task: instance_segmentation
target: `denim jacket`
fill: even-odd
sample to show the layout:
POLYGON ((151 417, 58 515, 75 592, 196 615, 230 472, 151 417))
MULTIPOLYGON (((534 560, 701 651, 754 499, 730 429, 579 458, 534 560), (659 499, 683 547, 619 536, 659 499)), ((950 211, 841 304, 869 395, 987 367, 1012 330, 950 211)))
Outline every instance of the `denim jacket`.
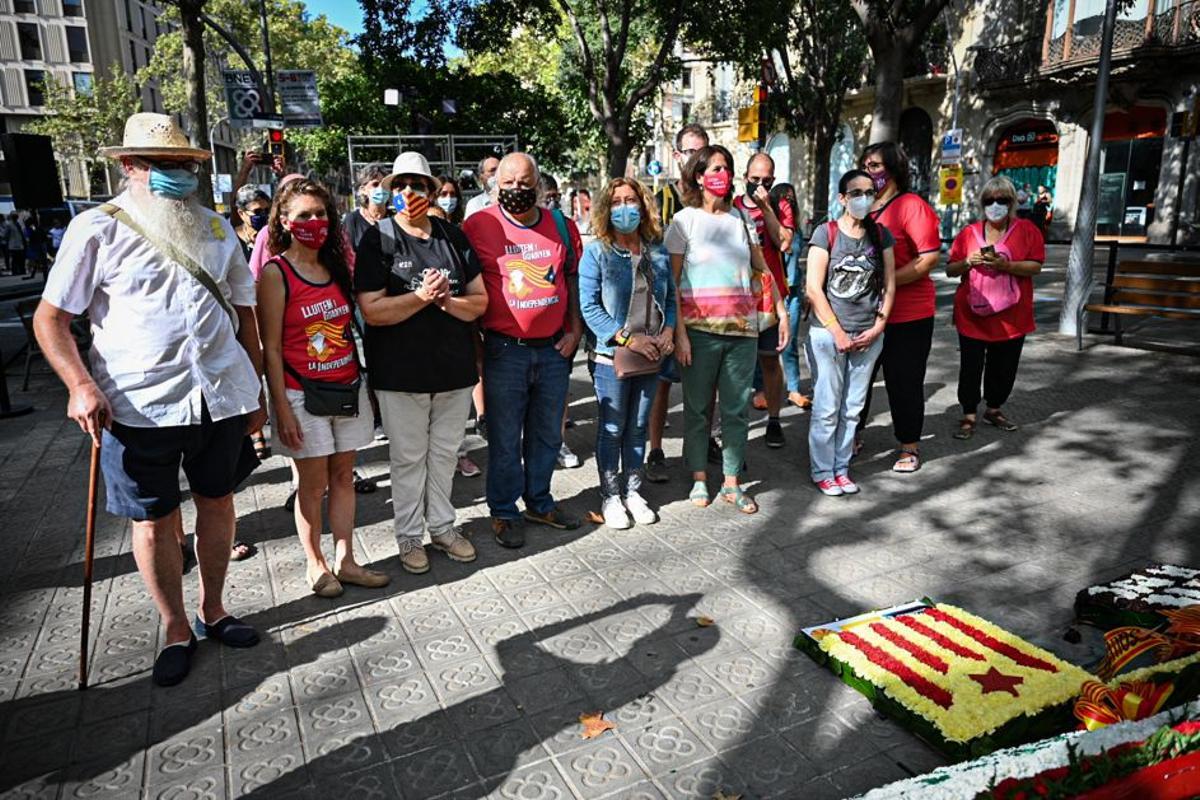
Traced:
MULTIPOLYGON (((612 339, 625 324, 633 288, 633 277, 630 257, 619 255, 598 239, 586 245, 579 267, 580 309, 587 328, 586 335, 589 350, 600 355, 612 356, 614 349, 612 339)), ((675 294, 668 253, 662 243, 643 243, 641 259, 645 265, 647 258, 654 277, 653 298, 662 310, 665 326, 674 327, 676 317, 675 294)))

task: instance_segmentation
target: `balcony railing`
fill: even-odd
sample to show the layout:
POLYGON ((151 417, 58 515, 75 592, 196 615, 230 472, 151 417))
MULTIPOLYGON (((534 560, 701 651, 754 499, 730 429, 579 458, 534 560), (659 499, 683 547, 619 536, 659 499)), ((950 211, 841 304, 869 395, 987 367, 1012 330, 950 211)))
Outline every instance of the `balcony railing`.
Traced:
MULTIPOLYGON (((1200 46, 1200 0, 1187 0, 1137 20, 1118 19, 1114 30, 1113 51, 1117 56, 1148 47, 1183 47, 1200 46)), ((1100 54, 1102 39, 1102 17, 1073 21, 1062 35, 1055 38, 1047 38, 1044 45, 1043 66, 1052 69, 1060 65, 1097 59, 1100 54)), ((1152 10, 1159 4, 1151 2, 1152 10)))
MULTIPOLYGON (((1069 24, 1064 34, 1055 38, 1027 39, 987 48, 977 48, 973 69, 982 86, 999 86, 1030 81, 1036 78, 1039 72, 1052 72, 1064 66, 1074 66, 1098 59, 1101 47, 1101 18, 1091 18, 1069 24)), ((1117 59, 1155 48, 1187 48, 1189 52, 1200 51, 1200 0, 1189 0, 1138 20, 1117 20, 1114 32, 1113 53, 1117 59)))

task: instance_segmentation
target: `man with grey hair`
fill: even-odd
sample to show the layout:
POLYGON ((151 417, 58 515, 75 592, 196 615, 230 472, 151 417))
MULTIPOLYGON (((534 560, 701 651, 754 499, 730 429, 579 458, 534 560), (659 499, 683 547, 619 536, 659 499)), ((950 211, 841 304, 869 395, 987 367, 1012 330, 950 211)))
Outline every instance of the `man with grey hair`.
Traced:
POLYGON ((486 492, 494 536, 503 547, 520 547, 525 543, 520 519, 562 530, 575 530, 581 523, 558 508, 549 487, 562 440, 560 424, 566 399, 572 359, 583 332, 578 300, 577 265, 583 246, 577 227, 559 211, 538 207, 539 173, 535 159, 525 153, 510 153, 498 163, 495 206, 488 207, 466 220, 463 229, 480 259, 489 303, 480 325, 484 332, 484 386, 489 425, 489 460, 486 492), (517 499, 524 498, 523 516, 518 510, 517 499))
POLYGON ((467 203, 464 213, 464 219, 469 217, 478 212, 493 205, 497 171, 501 160, 492 154, 480 160, 476 173, 476 177, 482 192, 474 197, 467 203))
POLYGON ((109 513, 133 519, 132 548, 137 567, 165 625, 164 646, 153 666, 153 681, 159 685, 174 685, 186 677, 200 636, 234 647, 250 647, 260 640, 255 630, 226 611, 222 595, 235 527, 233 491, 258 464, 247 434, 262 427, 266 417, 261 381, 262 363, 254 310, 255 285, 230 224, 195 199, 201 167, 212 153, 192 147, 171 116, 139 112, 127 120, 123 146, 102 149, 105 156, 119 160, 128 187, 109 204, 85 211, 70 222, 35 316, 36 337, 52 367, 70 390, 66 414, 99 444, 109 513), (190 625, 182 588, 182 553, 175 533, 181 527, 179 471, 182 466, 196 510, 196 550, 200 574, 199 607, 190 625), (87 311, 94 336, 90 371, 82 361, 69 327, 75 316, 87 311))
POLYGON ((390 172, 387 164, 373 163, 360 168, 356 176, 355 193, 358 207, 348 211, 343 220, 343 228, 346 232, 352 248, 356 250, 365 232, 383 219, 388 217, 389 192, 382 187, 382 182, 390 172))

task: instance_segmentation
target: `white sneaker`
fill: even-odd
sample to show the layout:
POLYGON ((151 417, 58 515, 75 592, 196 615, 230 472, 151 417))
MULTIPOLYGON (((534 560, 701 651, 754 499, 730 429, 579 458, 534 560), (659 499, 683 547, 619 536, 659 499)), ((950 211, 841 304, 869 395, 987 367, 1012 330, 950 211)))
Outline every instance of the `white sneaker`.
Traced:
POLYGON ((615 495, 605 498, 602 507, 602 513, 605 523, 610 529, 623 530, 630 528, 632 523, 620 497, 615 495))
POLYGON ((386 432, 382 426, 374 426, 374 441, 386 441, 388 438, 386 432))
POLYGON ((564 468, 569 469, 577 468, 581 465, 581 461, 577 455, 573 452, 564 441, 561 446, 557 459, 558 465, 564 468))
POLYGON ((643 497, 637 492, 629 492, 625 498, 625 505, 629 513, 637 524, 642 525, 648 525, 653 524, 658 521, 658 516, 643 497))

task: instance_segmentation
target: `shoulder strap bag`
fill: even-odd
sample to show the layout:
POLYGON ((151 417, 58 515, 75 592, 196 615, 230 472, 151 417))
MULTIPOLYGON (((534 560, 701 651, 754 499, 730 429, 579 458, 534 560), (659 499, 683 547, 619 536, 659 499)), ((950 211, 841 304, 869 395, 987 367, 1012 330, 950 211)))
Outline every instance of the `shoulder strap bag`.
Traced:
POLYGON ((127 211, 112 203, 106 203, 99 207, 100 211, 122 223, 145 240, 162 255, 183 268, 210 293, 229 317, 236 332, 239 326, 236 312, 220 290, 212 276, 199 264, 193 259, 168 242, 162 241, 149 233, 137 223, 127 211))
MULTIPOLYGON (((631 334, 656 335, 662 331, 662 319, 655 325, 652 315, 656 302, 654 295, 654 283, 652 270, 642 268, 649 257, 644 242, 638 268, 633 270, 631 294, 631 304, 637 290, 636 283, 640 274, 647 283, 647 291, 644 319, 637 328, 632 320, 627 319, 626 326, 631 334)), ((657 374, 660 370, 663 358, 650 359, 626 346, 616 346, 613 355, 613 367, 618 379, 622 379, 653 374, 657 374)))

